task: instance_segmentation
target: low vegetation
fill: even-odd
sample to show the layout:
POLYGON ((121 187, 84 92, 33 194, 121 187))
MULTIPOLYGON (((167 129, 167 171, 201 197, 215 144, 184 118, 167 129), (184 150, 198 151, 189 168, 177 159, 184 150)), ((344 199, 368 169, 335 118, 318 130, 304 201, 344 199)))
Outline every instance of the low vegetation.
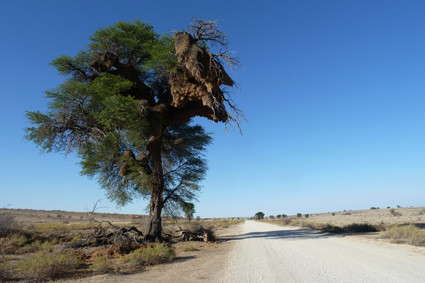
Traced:
MULTIPOLYGON (((18 221, 13 217, 12 210, 7 210, 9 217, 0 217, 4 220, 2 231, 0 235, 0 282, 19 281, 43 281, 56 280, 62 278, 79 278, 96 274, 130 272, 135 272, 142 269, 146 266, 172 261, 175 257, 177 252, 194 252, 205 247, 205 243, 186 242, 182 241, 214 241, 214 232, 242 222, 240 219, 200 219, 188 221, 183 219, 163 218, 164 232, 163 236, 166 244, 149 244, 145 241, 139 242, 128 241, 124 236, 140 237, 141 233, 138 229, 134 227, 136 216, 132 215, 120 220, 116 214, 114 216, 119 222, 109 223, 101 213, 96 215, 103 217, 101 221, 94 223, 81 222, 81 217, 79 213, 60 213, 65 217, 56 217, 59 213, 54 213, 40 212, 43 216, 21 210, 17 211, 18 221), (71 223, 65 224, 60 220, 66 217, 71 223), (27 215, 36 215, 31 220, 27 215), (203 234, 195 237, 200 230, 203 234), (27 222, 21 221, 24 216, 27 222), (36 223, 41 220, 46 223, 36 223), (54 216, 45 217, 51 214, 54 216)), ((143 220, 138 216, 139 225, 143 225, 143 220)))
POLYGON ((373 207, 369 210, 332 212, 319 214, 304 214, 298 213, 287 218, 278 217, 275 219, 270 218, 262 221, 284 226, 294 226, 319 230, 325 232, 337 234, 342 233, 376 233, 376 237, 387 239, 393 243, 409 244, 419 246, 425 246, 425 232, 422 215, 425 215, 425 208, 406 207, 404 208, 397 206, 397 208, 388 207, 385 209, 379 209, 379 207, 373 207), (354 220, 363 220, 364 222, 350 222, 354 220))
POLYGON ((128 270, 136 270, 141 268, 145 266, 158 264, 168 262, 174 259, 176 255, 174 251, 171 247, 165 245, 159 244, 152 247, 140 248, 122 257, 121 261, 123 264, 121 268, 128 270))
POLYGON ((80 264, 80 260, 75 252, 70 250, 55 249, 51 249, 47 248, 40 251, 28 257, 19 263, 17 267, 20 272, 27 274, 31 277, 35 277, 39 281, 44 281, 49 279, 53 279, 71 274, 78 268, 80 264))
POLYGON ((197 251, 200 250, 195 247, 191 245, 186 245, 182 248, 182 252, 188 252, 197 251))
POLYGON ((407 225, 403 226, 399 225, 395 225, 387 228, 383 233, 383 238, 390 239, 391 242, 396 243, 408 244, 418 246, 425 246, 425 230, 418 227, 414 225, 407 225))

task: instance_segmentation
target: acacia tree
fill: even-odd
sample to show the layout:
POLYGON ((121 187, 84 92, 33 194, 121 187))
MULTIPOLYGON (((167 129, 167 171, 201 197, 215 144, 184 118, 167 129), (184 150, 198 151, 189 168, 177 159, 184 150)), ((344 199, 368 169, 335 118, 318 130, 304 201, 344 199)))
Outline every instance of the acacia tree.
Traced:
POLYGON ((182 207, 183 212, 188 220, 189 220, 189 223, 193 218, 193 216, 195 212, 195 205, 193 203, 187 202, 183 204, 182 207))
POLYGON ((254 216, 254 219, 264 219, 265 214, 264 213, 260 211, 261 212, 257 212, 254 216))
POLYGON ((146 231, 147 239, 157 239, 161 237, 161 213, 164 208, 181 207, 194 198, 200 181, 204 177, 206 165, 201 153, 212 140, 201 127, 189 124, 192 117, 201 116, 216 122, 238 122, 239 111, 232 103, 224 87, 235 85, 224 69, 222 61, 236 66, 238 61, 231 57, 226 47, 226 37, 218 30, 215 22, 195 20, 188 30, 171 36, 161 36, 155 33, 152 26, 141 22, 123 22, 98 30, 90 38, 91 42, 87 50, 79 52, 76 56, 61 56, 51 63, 67 80, 55 89, 46 92, 49 102, 49 109, 45 114, 37 111, 27 113, 28 120, 35 126, 27 128, 26 138, 34 142, 44 151, 75 152, 81 157, 82 173, 96 178, 111 199, 123 205, 138 195, 150 198, 150 220, 146 231), (213 44, 223 49, 216 54, 211 53, 213 44))

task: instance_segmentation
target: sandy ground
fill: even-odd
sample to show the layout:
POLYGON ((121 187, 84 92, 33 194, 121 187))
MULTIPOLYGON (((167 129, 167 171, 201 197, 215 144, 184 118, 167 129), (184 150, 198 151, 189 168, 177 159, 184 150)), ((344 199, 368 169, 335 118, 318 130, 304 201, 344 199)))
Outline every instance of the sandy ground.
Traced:
POLYGON ((302 228, 282 227, 270 224, 251 221, 225 230, 221 234, 222 242, 194 252, 180 253, 174 262, 149 268, 142 272, 126 275, 101 275, 82 279, 72 282, 425 282, 425 248, 405 245, 397 245, 360 236, 345 236, 330 234, 302 228))
POLYGON ((225 269, 219 273, 216 282, 425 282, 425 248, 401 245, 395 245, 383 242, 379 242, 356 236, 338 236, 307 229, 280 227, 270 224, 248 221, 241 225, 241 233, 235 236, 235 245, 229 256, 225 269))

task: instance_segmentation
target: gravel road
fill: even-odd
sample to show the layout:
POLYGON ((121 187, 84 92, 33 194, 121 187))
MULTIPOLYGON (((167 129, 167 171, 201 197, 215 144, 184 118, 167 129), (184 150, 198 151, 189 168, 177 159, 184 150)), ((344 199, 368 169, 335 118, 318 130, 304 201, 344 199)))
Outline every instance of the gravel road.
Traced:
POLYGON ((228 261, 224 270, 217 275, 216 282, 333 282, 425 282, 425 248, 397 245, 351 236, 346 237, 313 231, 308 229, 294 229, 246 220, 240 227, 240 235, 234 235, 235 243, 227 259, 228 261))

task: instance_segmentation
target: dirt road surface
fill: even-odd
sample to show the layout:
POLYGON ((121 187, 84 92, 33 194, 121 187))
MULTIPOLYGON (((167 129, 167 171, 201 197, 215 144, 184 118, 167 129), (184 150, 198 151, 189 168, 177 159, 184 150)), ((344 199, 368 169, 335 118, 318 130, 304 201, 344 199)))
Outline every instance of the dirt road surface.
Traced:
POLYGON ((227 241, 195 252, 179 254, 178 258, 172 263, 151 267, 144 271, 138 273, 126 275, 100 275, 75 281, 84 282, 242 282, 262 282, 266 283, 277 282, 407 282, 425 282, 425 248, 405 245, 397 245, 357 236, 343 236, 324 233, 308 229, 285 227, 251 221, 245 223, 229 229, 220 236, 227 241))
POLYGON ((425 282, 425 249, 416 247, 376 242, 364 238, 336 236, 307 229, 284 228, 269 224, 251 221, 247 221, 241 227, 240 235, 235 236, 237 242, 229 255, 227 266, 219 276, 216 282, 425 282))

